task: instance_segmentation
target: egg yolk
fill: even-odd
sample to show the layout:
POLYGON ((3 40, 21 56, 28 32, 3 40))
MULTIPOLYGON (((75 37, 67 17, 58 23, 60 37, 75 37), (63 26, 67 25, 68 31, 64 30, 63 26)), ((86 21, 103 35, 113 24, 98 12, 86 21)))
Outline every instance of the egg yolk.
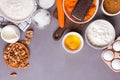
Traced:
POLYGON ((79 37, 76 35, 71 35, 67 36, 64 43, 67 49, 68 48, 70 50, 75 50, 79 49, 81 45, 81 41, 79 37))

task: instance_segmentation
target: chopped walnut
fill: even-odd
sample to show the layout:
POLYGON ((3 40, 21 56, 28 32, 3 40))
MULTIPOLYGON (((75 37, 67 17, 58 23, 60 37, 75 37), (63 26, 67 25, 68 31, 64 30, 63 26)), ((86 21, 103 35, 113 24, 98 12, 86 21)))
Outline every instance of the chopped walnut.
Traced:
POLYGON ((31 43, 31 39, 30 39, 26 37, 24 41, 25 41, 25 44, 29 45, 31 43))
POLYGON ((9 75, 12 77, 16 77, 18 75, 16 74, 18 73, 14 72, 9 75))
POLYGON ((16 69, 21 68, 27 67, 25 66, 28 64, 29 56, 30 58, 29 52, 27 48, 24 44, 20 43, 14 43, 9 45, 8 45, 4 52, 4 59, 7 65, 12 68, 18 68, 16 69), (7 51, 8 47, 10 47, 10 48, 9 52, 8 49, 7 51))
POLYGON ((33 37, 34 33, 32 29, 26 31, 26 36, 29 38, 33 37))
POLYGON ((30 64, 29 63, 23 68, 25 69, 29 68, 30 64))

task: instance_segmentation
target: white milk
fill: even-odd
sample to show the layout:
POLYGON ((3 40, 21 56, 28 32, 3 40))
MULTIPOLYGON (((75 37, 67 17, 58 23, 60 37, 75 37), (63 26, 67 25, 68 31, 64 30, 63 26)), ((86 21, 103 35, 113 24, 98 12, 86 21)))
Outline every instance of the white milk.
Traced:
POLYGON ((1 31, 1 36, 4 41, 10 43, 14 43, 18 41, 20 37, 20 31, 17 27, 17 26, 12 25, 8 25, 4 27, 1 31))
POLYGON ((4 39, 9 40, 16 39, 17 37, 17 36, 14 31, 13 29, 8 27, 7 29, 2 32, 2 34, 4 38, 4 39))

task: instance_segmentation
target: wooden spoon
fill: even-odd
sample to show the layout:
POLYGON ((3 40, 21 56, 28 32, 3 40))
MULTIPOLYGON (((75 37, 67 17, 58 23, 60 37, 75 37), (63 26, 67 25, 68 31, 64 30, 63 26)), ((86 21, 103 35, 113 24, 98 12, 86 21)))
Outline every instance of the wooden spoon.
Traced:
MULTIPOLYGON (((85 24, 77 24, 71 21, 65 16, 65 24, 64 28, 60 28, 59 26, 53 34, 54 41, 55 40, 59 40, 61 38, 65 31, 69 29, 69 30, 73 30, 73 29, 77 31, 78 32, 80 32, 82 29, 84 25, 85 24)), ((54 16, 57 20, 57 9, 55 9, 53 17, 54 16)))

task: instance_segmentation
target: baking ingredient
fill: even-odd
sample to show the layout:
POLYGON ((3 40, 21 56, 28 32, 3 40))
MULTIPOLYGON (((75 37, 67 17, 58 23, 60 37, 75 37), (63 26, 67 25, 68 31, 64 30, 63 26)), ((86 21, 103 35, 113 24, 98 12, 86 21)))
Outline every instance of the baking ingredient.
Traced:
POLYGON ((114 56, 113 52, 110 50, 105 50, 104 52, 103 50, 103 55, 102 56, 104 60, 109 61, 113 60, 114 56))
POLYGON ((23 41, 21 42, 24 44, 30 45, 31 41, 32 36, 33 38, 34 33, 33 29, 29 29, 26 31, 26 35, 23 41))
POLYGON ((27 37, 26 36, 23 42, 25 44, 30 45, 31 41, 31 39, 27 37))
POLYGON ((120 11, 120 0, 104 0, 103 5, 103 6, 106 11, 107 12, 111 14, 114 14, 120 11))
POLYGON ((30 29, 26 31, 26 36, 29 38, 33 37, 34 33, 35 32, 31 29, 30 29))
POLYGON ((76 50, 80 48, 81 44, 82 44, 80 39, 77 35, 71 34, 72 35, 68 35, 65 40, 64 43, 67 49, 72 50, 76 50))
POLYGON ((12 77, 16 77, 18 75, 16 74, 18 73, 14 72, 9 75, 12 77))
POLYGON ((117 42, 113 43, 113 49, 116 51, 120 51, 120 41, 115 41, 117 42))
POLYGON ((112 61, 112 68, 115 70, 120 70, 120 60, 118 59, 116 59, 112 61))
POLYGON ((65 18, 63 8, 62 4, 63 0, 56 0, 56 4, 58 13, 58 24, 62 29, 64 26, 64 16, 65 18))
POLYGON ((25 68, 28 63, 30 56, 29 50, 28 49, 24 44, 20 43, 16 42, 18 43, 14 43, 10 44, 5 48, 4 53, 4 60, 7 65, 11 68, 16 69, 24 69, 24 66, 25 68))
POLYGON ((43 29, 44 29, 44 27, 50 24, 51 20, 51 16, 49 12, 50 11, 48 11, 44 9, 40 9, 34 14, 33 19, 38 26, 38 28, 43 29))
MULTIPOLYGON (((70 17, 74 20, 77 20, 71 16, 71 13, 75 6, 78 0, 64 0, 64 4, 65 10, 69 16, 70 17)), ((94 14, 96 10, 96 0, 94 0, 93 4, 92 5, 84 19, 84 21, 86 21, 90 19, 94 14)))
POLYGON ((43 8, 44 9, 48 9, 54 5, 55 1, 56 0, 39 0, 39 6, 43 8))
POLYGON ((0 0, 0 9, 3 14, 4 15, 8 18, 10 18, 12 20, 16 21, 23 20, 27 18, 31 15, 32 15, 32 14, 35 9, 35 0, 0 0))
POLYGON ((100 19, 102 20, 97 20, 91 23, 88 27, 86 31, 86 37, 89 43, 94 46, 97 47, 102 48, 108 46, 115 38, 115 30, 112 25, 112 23, 111 25, 108 21, 104 20, 100 19))
POLYGON ((2 33, 3 38, 6 40, 12 40, 17 38, 18 37, 15 32, 12 28, 8 27, 9 28, 4 29, 2 33))
POLYGON ((20 36, 20 32, 18 28, 16 27, 18 26, 12 25, 8 25, 4 27, 1 31, 1 36, 3 40, 9 43, 14 43, 19 40, 20 36))

